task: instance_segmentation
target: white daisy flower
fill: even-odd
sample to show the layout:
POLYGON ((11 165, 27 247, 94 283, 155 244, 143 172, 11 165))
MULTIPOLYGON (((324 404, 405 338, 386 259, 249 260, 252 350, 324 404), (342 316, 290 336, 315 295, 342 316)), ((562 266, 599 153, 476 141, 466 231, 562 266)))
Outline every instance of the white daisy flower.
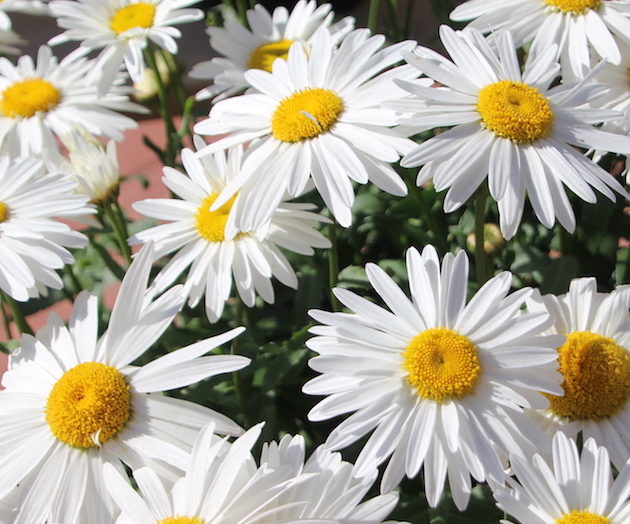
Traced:
POLYGON ((173 524, 237 524, 261 521, 273 506, 279 493, 286 489, 288 468, 273 470, 264 465, 258 468, 250 452, 259 436, 263 424, 256 425, 231 444, 224 440, 213 439, 214 424, 209 424, 198 434, 186 468, 185 475, 177 480, 169 496, 163 483, 153 470, 147 467, 134 471, 134 478, 141 492, 136 491, 130 486, 126 478, 110 464, 105 464, 104 473, 107 488, 121 511, 117 524, 154 524, 158 523, 173 524))
POLYGON ((329 395, 311 410, 308 418, 316 422, 354 411, 329 435, 326 445, 333 450, 343 448, 374 430, 356 461, 356 475, 360 475, 391 457, 381 483, 382 492, 388 492, 405 477, 416 477, 424 463, 425 492, 430 506, 438 505, 447 473, 453 499, 460 510, 466 507, 471 491, 471 475, 480 482, 487 478, 502 482, 504 474, 502 460, 507 452, 526 456, 534 444, 539 450, 547 447, 545 436, 520 410, 547 400, 538 391, 560 394, 560 375, 556 372, 555 349, 563 337, 540 335, 552 322, 546 312, 524 314, 520 308, 532 289, 522 289, 508 296, 512 275, 505 272, 489 280, 466 305, 468 259, 463 251, 445 256, 441 266, 434 248, 428 245, 420 255, 413 247, 406 252, 411 301, 384 271, 374 264, 365 266, 369 281, 388 307, 389 311, 345 289, 334 289, 335 295, 352 313, 309 312, 314 319, 324 324, 310 329, 316 335, 306 345, 320 355, 309 361, 309 367, 323 374, 304 385, 305 394, 329 395))
POLYGON ((528 302, 528 309, 535 312, 547 311, 551 314, 553 325, 549 332, 566 335, 566 342, 558 347, 559 370, 562 375, 564 395, 557 397, 549 395, 550 403, 548 410, 543 412, 550 435, 561 429, 574 438, 581 430, 584 439, 594 438, 598 444, 606 447, 614 464, 621 469, 630 455, 630 339, 630 286, 621 286, 609 294, 597 292, 596 281, 593 277, 572 280, 568 294, 559 296, 535 294, 528 302))
POLYGON ((361 183, 371 181, 385 191, 400 196, 407 194, 404 182, 390 165, 415 145, 396 127, 399 113, 382 106, 382 101, 406 95, 404 91, 395 85, 393 78, 415 78, 418 73, 408 66, 389 68, 401 59, 401 51, 414 49, 416 43, 409 41, 382 48, 386 38, 380 35, 369 37, 368 30, 358 30, 351 33, 337 48, 327 31, 319 31, 312 43, 308 58, 302 45, 296 43, 291 46, 287 60, 276 60, 273 65, 273 73, 261 70, 250 70, 245 73, 246 80, 261 94, 249 94, 224 100, 213 106, 208 119, 197 124, 194 131, 208 135, 229 135, 212 143, 197 154, 203 156, 238 143, 245 143, 257 139, 249 151, 239 176, 232 180, 214 204, 213 209, 224 204, 242 186, 241 196, 246 202, 236 221, 241 229, 250 229, 266 220, 286 191, 292 198, 303 192, 310 177, 328 207, 342 226, 349 227, 354 196, 351 180, 361 183))
MULTIPOLYGON (((630 45, 626 44, 620 45, 621 57, 621 61, 619 65, 615 65, 610 63, 605 63, 594 76, 595 81, 607 85, 609 90, 593 102, 594 105, 615 110, 621 112, 623 116, 617 120, 605 123, 602 127, 603 130, 630 135, 630 45)), ((599 151, 595 151, 594 160, 598 161, 605 152, 599 151)), ((630 173, 626 168, 626 181, 630 185, 630 173)), ((626 166, 628 166, 628 161, 626 156, 626 166)))
POLYGON ((333 524, 375 524, 383 522, 398 502, 398 493, 392 491, 361 502, 369 491, 377 477, 378 471, 374 469, 364 476, 355 476, 354 467, 350 462, 343 461, 339 453, 333 453, 324 446, 319 446, 305 462, 305 445, 303 437, 286 435, 279 443, 274 442, 264 444, 260 461, 275 470, 288 467, 292 471, 291 477, 306 476, 302 482, 295 482, 280 494, 275 504, 281 511, 274 512, 272 518, 267 518, 261 521, 265 524, 279 523, 322 522, 333 524))
POLYGON ((103 136, 122 141, 124 130, 137 127, 137 122, 117 111, 146 112, 145 108, 129 101, 127 95, 129 88, 114 85, 110 91, 102 96, 97 96, 95 84, 85 84, 85 77, 94 66, 93 62, 82 56, 84 52, 80 50, 73 52, 59 62, 46 45, 39 48, 36 65, 29 56, 21 56, 15 66, 7 58, 0 58, 0 153, 14 156, 49 155, 58 154, 59 148, 55 136, 62 136, 78 129, 94 135, 103 136))
MULTIPOLYGON (((593 439, 588 439, 582 448, 580 457, 575 442, 559 432, 553 437, 553 461, 549 463, 537 453, 529 461, 515 456, 511 461, 512 469, 519 481, 508 479, 508 488, 501 487, 493 491, 498 507, 522 524, 627 524, 630 520, 630 459, 623 466, 614 480, 612 475, 607 449, 597 445, 593 439)), ((501 520, 505 524, 510 524, 509 520, 501 520)))
POLYGON ((468 26, 485 32, 508 30, 512 33, 517 48, 531 42, 530 55, 535 56, 547 53, 550 47, 556 44, 562 67, 562 75, 565 82, 572 81, 585 77, 590 71, 591 58, 603 59, 614 64, 620 64, 619 40, 630 43, 630 0, 506 0, 489 2, 485 0, 469 0, 456 8, 450 15, 451 20, 462 21, 472 20, 468 26))
POLYGON ((9 31, 12 27, 12 21, 7 13, 16 12, 24 13, 34 15, 44 15, 49 13, 46 2, 38 0, 3 0, 0 3, 0 31, 9 31))
POLYGON ((172 468, 185 469, 188 463, 188 454, 198 430, 214 419, 218 433, 236 435, 241 429, 227 417, 192 403, 161 395, 163 391, 184 387, 210 376, 242 369, 250 359, 233 355, 201 356, 241 333, 242 327, 169 353, 140 367, 130 365, 153 344, 170 324, 184 301, 178 286, 154 301, 146 291, 153 253, 149 246, 139 253, 124 278, 105 334, 97 341, 97 296, 84 292, 77 297, 68 329, 54 313, 36 337, 23 335, 21 348, 11 356, 9 369, 1 380, 6 389, 0 392, 0 499, 20 484, 19 507, 12 524, 78 523, 111 524, 114 518, 114 506, 106 491, 102 468, 107 461, 122 472, 124 464, 136 468, 152 463, 163 474, 173 474, 172 468))
POLYGON ((222 93, 222 97, 228 97, 246 89, 249 85, 244 75, 246 70, 253 68, 271 72, 273 61, 277 58, 287 59, 289 48, 295 42, 299 42, 309 53, 311 42, 319 29, 326 28, 331 32, 334 41, 339 41, 354 28, 354 18, 347 17, 332 26, 333 14, 330 4, 323 4, 318 7, 316 0, 299 0, 290 14, 284 6, 276 7, 271 15, 261 4, 256 4, 253 9, 247 10, 247 18, 251 31, 244 27, 231 11, 225 11, 226 19, 223 27, 207 27, 211 47, 223 56, 195 65, 189 75, 194 78, 214 80, 212 85, 197 92, 197 99, 202 100, 214 97, 222 93))
POLYGON ((306 522, 369 524, 381 523, 399 499, 396 493, 378 496, 359 505, 376 476, 376 471, 368 478, 353 478, 352 465, 341 460, 339 454, 320 449, 304 464, 304 441, 302 437, 285 436, 279 444, 273 443, 264 445, 259 468, 251 454, 251 449, 259 436, 262 424, 258 424, 233 443, 212 440, 213 425, 204 428, 197 438, 185 475, 175 483, 170 495, 154 472, 149 467, 134 471, 134 478, 140 489, 140 493, 131 488, 126 479, 109 464, 105 465, 106 485, 122 512, 116 524, 249 524, 284 524, 306 522))
POLYGON ((88 196, 91 202, 98 205, 109 200, 117 195, 120 181, 120 173, 115 142, 110 140, 105 148, 100 142, 75 132, 62 139, 69 152, 68 161, 63 163, 63 171, 68 173, 77 183, 77 192, 88 196))
POLYGON ((175 39, 181 37, 181 32, 172 25, 191 22, 202 19, 204 13, 198 9, 186 9, 200 0, 56 0, 49 3, 52 15, 56 17, 58 25, 66 31, 50 40, 50 44, 54 45, 69 41, 81 41, 81 47, 87 50, 102 49, 88 78, 98 82, 99 92, 105 92, 115 79, 123 62, 134 83, 140 81, 145 65, 142 53, 150 41, 176 55, 178 48, 175 39))
POLYGON ((87 205, 88 198, 75 194, 75 183, 62 174, 47 174, 41 161, 25 158, 13 160, 3 156, 0 160, 0 264, 0 288, 16 300, 25 301, 46 292, 45 288, 62 289, 63 282, 55 270, 74 262, 73 255, 65 248, 81 248, 87 244, 87 239, 83 234, 74 231, 66 224, 53 219, 53 217, 74 217, 93 213, 94 209, 87 205))
POLYGON ((131 244, 152 241, 156 247, 156 258, 178 251, 153 281, 152 288, 159 292, 167 288, 191 265, 183 288, 190 307, 194 307, 205 293, 205 309, 209 320, 214 323, 222 314, 225 302, 229 298, 233 279, 240 297, 248 307, 252 307, 257 293, 268 303, 274 302, 274 293, 271 281, 272 276, 291 288, 297 288, 297 278, 290 264, 278 247, 306 255, 312 255, 314 247, 325 248, 330 246, 329 241, 313 227, 328 219, 308 211, 314 207, 308 204, 283 203, 273 210, 270 222, 256 229, 241 230, 233 226, 234 212, 241 204, 240 196, 236 196, 215 211, 210 210, 213 203, 226 185, 239 174, 242 163, 242 148, 232 148, 227 154, 219 152, 199 160, 191 150, 184 149, 181 155, 186 175, 168 167, 164 168, 163 182, 180 199, 147 199, 133 204, 134 209, 147 216, 171 222, 138 233, 130 239, 131 244))
POLYGON ((553 46, 528 65, 521 74, 510 32, 503 32, 497 39, 498 55, 478 31, 471 29, 459 33, 443 25, 440 31, 441 38, 454 63, 427 48, 420 48, 415 55, 405 55, 408 61, 444 87, 430 89, 410 82, 401 82, 415 97, 417 104, 414 115, 402 123, 426 129, 447 126, 455 127, 422 143, 402 159, 401 165, 408 167, 423 165, 417 179, 418 186, 432 179, 437 190, 449 189, 444 202, 444 210, 449 213, 464 204, 487 176, 491 196, 498 202, 501 232, 508 240, 516 233, 523 211, 526 192, 537 217, 544 226, 551 228, 556 219, 571 233, 575 227, 575 217, 563 185, 591 204, 597 200, 593 187, 614 201, 615 196, 611 189, 627 197, 622 186, 608 173, 572 147, 595 148, 625 154, 630 153, 630 138, 596 129, 593 124, 614 120, 620 116, 616 111, 584 107, 605 89, 587 78, 575 85, 549 88, 558 71, 553 46))

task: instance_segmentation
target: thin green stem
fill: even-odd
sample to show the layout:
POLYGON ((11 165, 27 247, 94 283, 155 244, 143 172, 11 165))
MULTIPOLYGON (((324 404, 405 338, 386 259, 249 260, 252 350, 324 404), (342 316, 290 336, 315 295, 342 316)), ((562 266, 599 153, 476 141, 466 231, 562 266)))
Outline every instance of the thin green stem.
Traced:
POLYGON ((34 334, 32 329, 28 323, 24 314, 19 306, 14 299, 2 290, 0 290, 3 302, 8 305, 12 315, 13 321, 21 334, 24 333, 31 335, 34 334))
POLYGON ((437 222, 432 214, 430 206, 426 199, 425 190, 422 189, 415 185, 415 181, 412 181, 407 184, 417 201, 418 201, 422 218, 432 234, 433 241, 442 252, 448 251, 447 234, 442 225, 437 222))
POLYGON ((368 17, 368 27, 371 33, 375 34, 377 30, 378 18, 379 8, 380 4, 380 0, 370 0, 369 12, 368 17))
POLYGON ((388 31, 390 36, 392 40, 397 41, 400 39, 400 33, 398 23, 398 4, 397 0, 387 0, 386 4, 388 16, 388 31))
POLYGON ((98 243, 93 236, 90 236, 90 242, 92 246, 103 261, 107 267, 118 280, 122 281, 125 274, 125 270, 114 260, 105 247, 98 243))
POLYGON ((196 101, 194 96, 189 96, 186 100, 183 106, 182 118, 178 134, 181 139, 188 135, 192 142, 193 134, 191 123, 194 106, 196 101))
POLYGON ((131 251, 127 242, 127 238, 124 231, 121 227, 115 212, 112 206, 106 203, 103 209, 106 217, 112 229, 121 254, 124 258, 127 264, 131 263, 131 251))
POLYGON ((83 288, 78 278, 73 270, 72 265, 66 264, 64 267, 64 272, 70 281, 72 286, 72 294, 76 297, 80 293, 83 288))
MULTIPOLYGON (((244 387, 241 376, 238 371, 234 371, 232 374, 234 388, 236 392, 240 410, 242 414, 246 429, 251 426, 251 423, 246 403, 244 387)), ((244 325, 245 315, 245 306, 240 297, 236 296, 235 318, 236 326, 244 325)), ((241 337, 237 336, 232 342, 230 350, 230 355, 236 355, 240 354, 241 337)))
POLYGON ((411 22, 413 11, 413 7, 417 0, 407 0, 407 4, 406 9, 404 20, 405 20, 403 31, 402 38, 409 38, 410 34, 411 22))
POLYGON ((8 339, 12 338, 11 329, 11 321, 7 311, 3 300, 0 300, 0 307, 2 314, 3 324, 5 333, 8 339))
POLYGON ((333 222, 328 225, 328 237, 331 243, 331 246, 328 251, 328 271, 330 295, 331 304, 333 311, 337 312, 341 310, 340 304, 333 292, 333 289, 336 285, 338 281, 339 269, 338 244, 337 237, 337 224, 333 222))
POLYGON ((170 109, 168 93, 162 77, 159 70, 155 56, 154 45, 150 44, 144 50, 145 60, 155 75, 158 88, 159 110, 161 116, 165 123, 166 143, 164 154, 164 162, 166 166, 174 167, 178 146, 175 142, 178 138, 170 109))
POLYGON ((237 6, 237 12, 239 17, 244 25, 247 25, 247 19, 246 12, 249 7, 249 0, 236 0, 237 6))
POLYGON ((488 280, 486 255, 484 247, 485 235, 484 229, 487 194, 488 193, 484 185, 477 190, 474 207, 475 209, 475 261, 477 281, 479 288, 488 280))
POLYGON ((619 258, 621 263, 621 267, 619 272, 620 278, 617 283, 619 285, 627 284, 630 283, 630 248, 624 248, 622 252, 622 256, 619 258))
POLYGON ((127 224, 127 220, 124 214, 124 212, 117 199, 112 201, 112 209, 114 213, 114 217, 118 224, 118 226, 121 231, 122 237, 125 241, 126 249, 129 255, 129 262, 131 259, 131 251, 130 247, 128 243, 129 234, 127 224))
POLYGON ((184 85, 182 81, 183 75, 175 59, 175 57, 161 48, 159 48, 159 52, 169 72, 169 78, 171 85, 173 85, 175 89, 175 94, 179 105, 181 109, 186 101, 187 97, 184 85))

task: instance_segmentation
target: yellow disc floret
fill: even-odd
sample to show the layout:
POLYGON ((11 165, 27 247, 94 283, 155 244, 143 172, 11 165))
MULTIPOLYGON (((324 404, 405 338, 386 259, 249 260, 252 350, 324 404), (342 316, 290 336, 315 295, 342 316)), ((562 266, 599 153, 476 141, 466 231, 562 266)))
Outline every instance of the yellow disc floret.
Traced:
POLYGON ((137 27, 142 28, 149 28, 153 26, 156 9, 154 5, 146 2, 138 2, 126 6, 117 10, 113 15, 110 22, 110 27, 115 33, 120 34, 137 27))
POLYGON ((594 10, 599 8, 601 4, 601 0, 544 0, 545 4, 551 8, 565 13, 578 14, 584 14, 590 10, 594 10))
POLYGON ((236 195, 215 211, 210 211, 210 208, 218 196, 215 192, 204 199, 195 216, 195 223, 198 234, 210 242, 222 242, 225 238, 225 228, 231 208, 236 198, 236 195))
POLYGON ((594 514, 587 511, 571 511, 573 512, 564 515, 560 518, 556 520, 556 524, 609 524, 610 520, 606 517, 594 514))
POLYGON ((204 524, 204 521, 196 517, 169 517, 159 521, 157 524, 204 524))
POLYGON ((61 93, 49 82, 40 78, 32 78, 15 82, 5 89, 0 96, 1 96, 0 108, 3 115, 10 118, 26 118, 31 117, 39 112, 46 112, 57 106, 61 99, 61 93))
POLYGON ((412 339, 403 354, 403 368, 408 374, 405 379, 416 391, 418 395, 438 402, 461 398, 469 394, 473 391, 481 373, 481 369, 476 346, 466 337, 448 328, 439 327, 425 330, 412 339))
POLYGON ((296 142, 315 137, 328 131, 338 120, 344 109, 344 104, 342 99, 332 91, 320 88, 307 88, 292 95, 282 100, 276 109, 272 117, 272 134, 276 139, 286 142, 296 142))
POLYGON ((517 143, 530 143, 547 136, 551 129, 554 118, 548 99, 535 88, 523 83, 506 80, 502 80, 479 89, 477 108, 484 126, 493 132, 497 136, 511 140, 517 143))
POLYGON ((0 223, 4 222, 10 218, 10 212, 9 208, 6 203, 2 202, 0 202, 0 223))
POLYGON ((48 398, 46 408, 46 420, 52 432, 59 440, 73 447, 82 448, 96 447, 115 436, 123 427, 129 418, 131 407, 131 398, 130 389, 124 377, 116 368, 98 362, 87 362, 75 366, 62 375, 53 387, 48 398))
POLYGON ((287 59, 289 49, 294 41, 284 39, 279 41, 262 44, 253 51, 247 63, 248 68, 259 69, 271 72, 273 63, 277 58, 287 59))
POLYGON ((559 370, 564 379, 563 386, 565 395, 561 397, 545 394, 550 400, 551 411, 555 414, 577 420, 589 419, 600 420, 615 414, 624 406, 630 394, 630 358, 627 351, 612 339, 592 332, 574 332, 567 335, 567 340, 559 349, 559 370))

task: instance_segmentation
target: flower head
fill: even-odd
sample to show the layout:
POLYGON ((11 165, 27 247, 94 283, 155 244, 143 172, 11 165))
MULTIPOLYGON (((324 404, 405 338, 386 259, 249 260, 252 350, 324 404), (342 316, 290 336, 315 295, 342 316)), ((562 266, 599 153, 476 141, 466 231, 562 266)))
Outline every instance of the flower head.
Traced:
POLYGON ((393 81, 394 77, 413 78, 418 75, 408 65, 391 69, 401 58, 401 51, 414 49, 416 43, 408 41, 382 48, 386 38, 380 35, 370 37, 368 30, 357 30, 348 35, 337 48, 327 31, 319 31, 313 41, 308 55, 300 44, 295 43, 290 47, 287 60, 275 60, 272 72, 255 69, 245 72, 246 79, 260 94, 248 94, 222 101, 213 106, 208 119, 197 124, 194 130, 204 135, 231 134, 208 145, 197 154, 203 156, 238 143, 244 143, 254 140, 238 176, 228 184, 213 206, 213 210, 222 205, 240 189, 242 199, 247 202, 235 220, 241 229, 249 229, 267 221, 271 212, 286 192, 292 197, 301 195, 310 179, 339 223, 346 228, 351 222, 351 207, 355 198, 351 179, 363 184, 370 180, 382 189, 397 196, 406 194, 405 184, 389 163, 397 161, 400 155, 411 150, 413 143, 397 128, 398 112, 382 106, 382 101, 405 94, 393 81))
POLYGON ((583 446, 580 456, 575 442, 559 431, 553 438, 553 461, 549 463, 537 453, 529 461, 517 456, 511 459, 512 469, 518 481, 509 479, 506 487, 497 487, 493 494, 499 507, 522 524, 625 524, 630 517, 630 459, 621 466, 617 477, 613 480, 607 449, 597 445, 593 439, 588 439, 583 446))
POLYGON ((224 97, 230 96, 250 86, 244 75, 246 70, 254 68, 271 72, 274 60, 278 58, 287 59, 289 49, 294 42, 299 42, 309 53, 312 40, 319 30, 326 29, 330 31, 334 40, 338 41, 351 31, 355 21, 349 16, 336 24, 332 24, 333 14, 330 3, 317 6, 316 0, 298 0, 290 14, 284 6, 276 7, 271 14, 259 3, 246 12, 250 29, 243 26, 231 12, 227 11, 224 27, 210 27, 206 30, 210 36, 210 46, 224 56, 195 65, 189 75, 194 78, 213 79, 213 84, 197 93, 197 99, 211 98, 220 94, 224 97))
POLYGON ((69 161, 63 163, 63 169, 70 174, 77 183, 77 191, 81 194, 88 196, 91 202, 98 205, 110 199, 117 194, 120 181, 120 174, 115 142, 111 141, 104 147, 96 140, 89 136, 84 136, 76 132, 64 138, 64 143, 68 149, 69 155, 69 161))
POLYGON ((543 437, 521 412, 521 407, 548 402, 537 391, 560 394, 553 349, 563 338, 540 336, 551 320, 546 314, 523 314, 520 309, 531 290, 524 289, 508 295, 512 275, 504 272, 488 281, 466 305, 468 262, 463 251, 456 256, 447 253, 441 265, 434 247, 426 246, 421 255, 413 247, 407 251, 407 269, 411 294, 411 301, 381 268, 373 264, 366 265, 367 278, 390 310, 385 309, 345 289, 335 289, 335 295, 352 313, 310 312, 312 317, 323 324, 310 329, 316 336, 306 344, 320 355, 309 361, 309 366, 322 374, 304 385, 305 393, 328 395, 308 415, 314 422, 354 411, 330 434, 326 445, 333 449, 345 447, 373 430, 356 462, 358 476, 390 458, 381 483, 384 493, 396 486, 404 476, 414 477, 424 465, 425 490, 430 506, 438 505, 447 473, 454 501, 460 510, 466 507, 471 491, 471 475, 480 482, 487 477, 501 483, 504 473, 501 459, 508 451, 525 457, 533 445, 545 448, 543 437))
POLYGON ((102 49, 95 62, 88 78, 97 83, 99 93, 104 93, 115 80, 123 61, 128 73, 135 82, 140 81, 145 67, 142 54, 150 40, 174 55, 178 50, 175 38, 179 38, 182 34, 172 25, 182 23, 186 23, 201 19, 204 15, 201 10, 187 8, 200 0, 55 0, 50 3, 51 12, 57 19, 58 25, 66 31, 50 40, 50 44, 54 44, 80 40, 82 49, 89 50, 102 49))
POLYGON ((136 468, 150 464, 172 480, 177 469, 185 469, 196 431, 213 420, 219 433, 236 435, 242 430, 230 419, 211 410, 180 399, 163 396, 162 392, 186 386, 210 376, 240 369, 248 364, 249 358, 231 355, 201 356, 243 332, 239 328, 171 352, 140 367, 130 364, 153 344, 170 324, 184 301, 178 286, 156 299, 146 291, 153 250, 148 245, 136 258, 124 278, 105 333, 97 339, 98 312, 96 296, 83 291, 77 299, 67 328, 54 313, 35 338, 24 334, 20 348, 10 357, 10 368, 1 379, 4 390, 0 392, 0 474, 3 480, 0 490, 0 500, 20 485, 13 524, 38 524, 60 522, 71 524, 87 522, 112 524, 114 516, 113 502, 104 488, 103 463, 136 468), (31 503, 36 496, 39 504, 31 503))
POLYGON ((486 0, 469 0, 456 8, 450 15, 452 20, 460 21, 471 20, 469 27, 485 32, 499 32, 505 30, 512 32, 517 48, 531 43, 529 52, 532 56, 545 55, 553 44, 557 45, 557 53, 562 65, 562 75, 565 82, 570 82, 587 76, 591 67, 591 59, 602 59, 613 64, 620 64, 620 42, 630 43, 630 2, 626 0, 508 0, 498 3, 491 3, 486 0))
POLYGON ((0 265, 0 288, 16 300, 25 301, 46 292, 46 288, 61 289, 64 283, 55 271, 75 261, 68 248, 81 248, 88 242, 83 234, 74 231, 66 224, 53 219, 57 217, 73 217, 94 213, 86 197, 75 194, 75 183, 60 173, 46 173, 41 161, 25 158, 14 160, 4 157, 0 160, 0 250, 2 254, 0 265))
POLYGON ((94 63, 85 57, 82 50, 75 51, 59 61, 53 56, 49 47, 43 45, 39 50, 36 63, 28 56, 21 57, 15 66, 7 58, 0 58, 0 153, 13 156, 46 156, 54 161, 61 156, 56 138, 67 135, 75 129, 96 136, 103 136, 121 141, 123 131, 137 126, 136 122, 117 111, 146 112, 144 108, 129 101, 126 88, 116 85, 99 96, 94 83, 86 82, 86 75, 93 69, 94 63))
POLYGON ((403 157, 401 164, 405 167, 422 166, 417 179, 418 186, 432 179, 437 190, 449 189, 444 202, 445 211, 450 212, 464 204, 487 176, 490 194, 498 203, 501 232, 509 240, 516 232, 522 216, 526 193, 537 217, 544 226, 551 228, 556 219, 571 233, 575 227, 575 216, 565 191, 564 185, 586 202, 596 202, 595 188, 613 201, 613 190, 626 197, 626 191, 612 176, 574 148, 599 149, 626 154, 630 154, 630 138, 595 128, 592 124, 610 121, 620 117, 620 112, 583 106, 602 92, 603 88, 587 77, 576 85, 548 88, 558 73, 553 46, 528 64, 521 74, 510 32, 504 32, 496 38, 497 51, 473 28, 458 33, 443 25, 439 31, 443 43, 453 59, 453 63, 426 47, 406 56, 407 61, 444 87, 428 88, 416 83, 399 81, 414 97, 405 103, 413 114, 401 123, 421 129, 449 126, 453 127, 419 145, 403 157))
POLYGON ((368 477, 355 478, 351 464, 341 460, 340 454, 320 448, 306 461, 304 455, 304 439, 300 436, 286 436, 278 443, 264 444, 259 467, 250 453, 260 433, 262 424, 257 424, 231 444, 223 440, 213 439, 213 424, 202 430, 196 440, 185 476, 176 481, 169 496, 163 484, 150 468, 142 468, 133 473, 141 493, 136 492, 111 465, 105 465, 105 476, 108 488, 121 511, 120 524, 223 524, 248 523, 267 524, 324 522, 328 524, 379 524, 390 513, 399 498, 395 492, 384 494, 360 503, 373 483, 377 472, 373 471, 368 477))
POLYGON ((170 222, 138 233, 131 238, 132 243, 154 241, 156 246, 156 258, 177 251, 151 285, 157 292, 166 289, 190 266, 184 288, 190 306, 194 307, 205 293, 206 314, 211 322, 218 320, 231 291, 233 280, 240 296, 248 307, 252 307, 257 293, 268 303, 274 302, 274 292, 271 283, 272 276, 291 288, 297 288, 297 277, 279 247, 310 256, 314 247, 329 247, 329 241, 313 227, 326 218, 309 211, 313 206, 307 204, 283 203, 269 211, 270 221, 256 228, 241 229, 234 225, 235 212, 243 205, 240 195, 236 195, 214 211, 212 207, 222 190, 238 176, 242 168, 242 149, 239 147, 199 159, 189 150, 184 150, 181 157, 187 174, 165 167, 163 181, 179 198, 175 199, 149 199, 137 202, 132 207, 145 215, 170 222))
POLYGON ((563 396, 549 396, 551 406, 542 412, 544 425, 548 426, 550 434, 560 429, 573 437, 582 430, 584 440, 594 438, 597 443, 606 447, 614 464, 621 469, 630 454, 630 436, 627 430, 630 423, 630 286, 621 286, 609 294, 597 292, 596 282, 594 278, 573 279, 568 293, 560 296, 535 294, 528 302, 528 308, 533 311, 549 311, 554 324, 548 332, 566 335, 566 341, 557 348, 558 354, 559 370, 563 377, 563 396))

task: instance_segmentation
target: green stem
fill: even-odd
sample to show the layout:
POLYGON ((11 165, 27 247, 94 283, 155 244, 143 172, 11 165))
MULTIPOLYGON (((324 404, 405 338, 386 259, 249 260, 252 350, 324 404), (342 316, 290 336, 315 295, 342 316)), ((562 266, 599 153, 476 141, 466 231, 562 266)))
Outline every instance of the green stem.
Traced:
POLYGON ((390 36, 393 41, 397 41, 400 39, 400 35, 398 23, 398 4, 397 0, 387 0, 386 4, 388 15, 388 31, 390 36))
POLYGON ((447 233, 441 225, 437 223, 431 211, 431 208, 425 196, 425 191, 414 184, 416 183, 413 180, 407 184, 411 191, 414 195, 419 204, 421 215, 426 225, 430 230, 434 244, 443 252, 447 252, 448 248, 447 233))
POLYGON ((370 0, 369 12, 368 17, 368 27, 371 33, 375 34, 377 30, 378 18, 379 8, 380 4, 380 0, 370 0))
POLYGON ((69 263, 64 266, 64 272, 69 279, 72 285, 72 294, 76 297, 80 293, 83 288, 78 278, 74 272, 72 267, 69 263))
POLYGON ((118 280, 121 282, 125 274, 125 270, 114 260, 105 247, 96 242, 95 238, 92 236, 90 236, 90 242, 92 246, 103 261, 107 267, 118 280))
POLYGON ((193 135, 193 131, 191 125, 193 111, 196 101, 194 96, 189 96, 186 100, 183 106, 182 117, 180 128, 178 134, 181 139, 188 135, 192 142, 193 135))
POLYGON ((617 285, 621 285, 625 284, 630 283, 630 248, 624 248, 622 251, 622 256, 619 257, 621 267, 618 273, 620 276, 620 280, 618 280, 617 285))
POLYGON ((4 330, 8 339, 12 339, 11 326, 11 321, 7 311, 5 305, 4 301, 0 299, 0 307, 2 314, 4 330))
POLYGON ((127 264, 130 264, 132 259, 130 247, 127 242, 127 237, 120 224, 112 205, 106 203, 103 208, 104 212, 111 227, 119 247, 119 251, 124 258, 127 264))
POLYGON ((177 138, 177 133, 173 121, 173 117, 170 110, 168 92, 158 68, 154 50, 155 45, 149 44, 144 51, 145 58, 149 66, 155 74, 158 91, 159 106, 160 114, 165 123, 166 140, 167 140, 164 152, 164 162, 166 166, 174 167, 178 146, 175 142, 177 138))
POLYGON ((409 38, 410 32, 411 21, 413 12, 413 7, 417 0, 407 0, 407 6, 404 20, 405 21, 402 38, 409 38))
POLYGON ((237 12, 239 17, 241 21, 244 26, 248 26, 246 12, 249 7, 249 0, 237 0, 237 12))
POLYGON ((478 188, 475 200, 475 261, 477 281, 479 288, 486 282, 488 278, 486 264, 486 254, 484 248, 485 233, 484 230, 487 193, 485 186, 478 188))
POLYGON ((124 214, 124 212, 118 200, 114 200, 112 203, 112 207, 114 214, 115 219, 116 219, 118 224, 121 231, 131 258, 131 254, 130 249, 128 242, 129 234, 127 226, 127 220, 124 214))
POLYGON ((336 223, 333 222, 328 225, 328 237, 331 243, 331 246, 328 252, 328 271, 330 295, 331 304, 333 311, 337 312, 341 310, 340 304, 333 292, 333 289, 336 285, 338 281, 339 267, 338 248, 336 223))
POLYGON ((164 61, 169 72, 169 78, 171 85, 173 85, 175 89, 175 94, 181 110, 187 98, 186 92, 182 81, 183 75, 176 61, 174 56, 167 52, 163 49, 159 47, 159 53, 164 61))
MULTIPOLYGON (((243 416, 245 424, 245 430, 252 425, 249 416, 245 399, 244 386, 240 375, 238 371, 234 371, 232 374, 234 388, 236 392, 240 410, 243 416)), ((236 326, 240 326, 244 325, 245 315, 245 306, 240 298, 237 295, 236 300, 235 318, 236 326)), ((239 336, 232 340, 230 351, 231 356, 240 354, 241 337, 239 336)))
POLYGON ((1 295, 3 303, 8 305, 12 313, 13 321, 21 334, 24 333, 31 335, 34 334, 32 329, 28 323, 25 316, 16 301, 6 293, 2 290, 0 290, 1 295))

